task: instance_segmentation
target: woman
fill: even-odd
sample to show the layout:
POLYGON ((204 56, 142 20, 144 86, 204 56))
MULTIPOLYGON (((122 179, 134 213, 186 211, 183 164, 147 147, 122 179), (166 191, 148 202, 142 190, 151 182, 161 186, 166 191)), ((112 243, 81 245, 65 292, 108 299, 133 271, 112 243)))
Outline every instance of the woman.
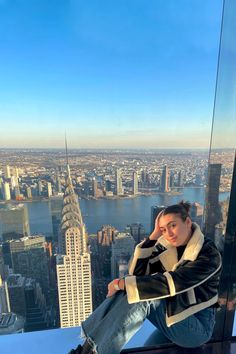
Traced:
POLYGON ((196 347, 208 341, 211 337, 213 331, 218 297, 217 287, 218 288, 221 265, 221 256, 213 242, 209 239, 205 239, 198 225, 192 222, 189 214, 190 204, 183 202, 166 207, 157 217, 154 230, 148 238, 137 245, 129 269, 129 275, 124 278, 113 280, 108 286, 107 298, 82 325, 82 331, 86 338, 85 344, 70 352, 76 354, 80 353, 85 354, 95 353, 102 354, 118 354, 126 342, 138 331, 145 319, 149 319, 169 340, 183 347, 196 347))

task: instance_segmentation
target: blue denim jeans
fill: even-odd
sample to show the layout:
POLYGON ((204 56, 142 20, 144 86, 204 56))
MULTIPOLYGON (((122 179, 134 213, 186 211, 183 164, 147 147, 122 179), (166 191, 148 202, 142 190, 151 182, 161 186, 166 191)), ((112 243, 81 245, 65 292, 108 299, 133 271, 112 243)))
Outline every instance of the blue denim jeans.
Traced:
POLYGON ((146 318, 163 333, 162 334, 172 342, 183 347, 197 347, 206 342, 211 338, 215 322, 215 309, 211 308, 205 309, 167 328, 165 319, 166 307, 165 300, 144 301, 128 305, 127 296, 124 292, 118 292, 106 300, 91 314, 89 318, 82 323, 82 331, 85 336, 93 348, 95 353, 102 354, 119 354, 122 348, 129 340, 140 328, 146 318))

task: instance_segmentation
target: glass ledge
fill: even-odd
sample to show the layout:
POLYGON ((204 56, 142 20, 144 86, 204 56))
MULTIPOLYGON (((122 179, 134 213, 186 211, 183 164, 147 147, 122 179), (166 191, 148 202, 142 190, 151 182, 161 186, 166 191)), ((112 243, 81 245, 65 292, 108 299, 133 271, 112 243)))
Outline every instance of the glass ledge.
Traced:
MULTIPOLYGON (((66 354, 73 348, 84 341, 80 337, 80 327, 73 328, 49 330, 45 331, 30 332, 21 334, 0 335, 1 350, 1 354, 12 354, 15 352, 18 354, 66 354)), ((149 321, 145 321, 142 327, 125 346, 125 349, 139 347, 143 347, 145 343, 150 337, 151 340, 151 335, 156 329, 149 321)))

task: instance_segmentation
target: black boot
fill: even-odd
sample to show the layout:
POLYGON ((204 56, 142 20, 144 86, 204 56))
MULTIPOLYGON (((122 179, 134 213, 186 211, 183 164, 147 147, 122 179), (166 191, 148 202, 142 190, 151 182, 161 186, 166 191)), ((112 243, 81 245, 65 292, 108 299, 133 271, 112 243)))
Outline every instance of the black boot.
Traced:
POLYGON ((92 348, 88 341, 86 340, 82 347, 82 349, 81 354, 92 354, 93 352, 92 348))
POLYGON ((77 345, 79 346, 75 349, 73 349, 67 354, 81 354, 83 349, 84 348, 80 345, 77 345))
POLYGON ((93 354, 92 348, 88 342, 87 339, 84 344, 82 345, 84 346, 78 345, 79 346, 75 349, 73 349, 67 354, 93 354))

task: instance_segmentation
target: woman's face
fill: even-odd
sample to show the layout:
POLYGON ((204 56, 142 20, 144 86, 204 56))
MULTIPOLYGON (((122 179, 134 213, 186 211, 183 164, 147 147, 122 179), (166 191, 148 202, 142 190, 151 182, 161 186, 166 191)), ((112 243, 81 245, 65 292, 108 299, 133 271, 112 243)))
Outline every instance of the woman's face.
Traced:
POLYGON ((184 222, 178 214, 168 214, 166 215, 162 215, 159 220, 159 224, 160 230, 165 239, 174 246, 176 247, 184 245, 186 245, 189 240, 191 236, 191 230, 192 222, 190 218, 188 217, 184 222))

